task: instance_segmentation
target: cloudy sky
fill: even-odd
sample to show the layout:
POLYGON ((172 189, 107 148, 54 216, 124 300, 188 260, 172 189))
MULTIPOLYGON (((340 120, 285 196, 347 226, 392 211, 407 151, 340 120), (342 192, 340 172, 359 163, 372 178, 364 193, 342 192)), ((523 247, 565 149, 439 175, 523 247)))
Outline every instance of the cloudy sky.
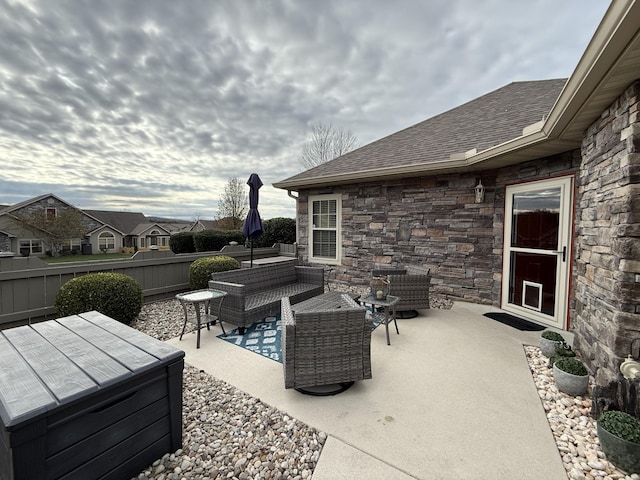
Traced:
POLYGON ((10 204, 50 192, 81 208, 134 211, 177 218, 216 218, 223 188, 230 178, 247 179, 252 171, 259 174, 265 185, 260 192, 261 217, 294 216, 294 201, 271 185, 303 170, 298 158, 314 124, 322 123, 353 132, 361 146, 515 81, 570 77, 609 3, 604 0, 225 0, 190 1, 162 0, 0 0, 0 204, 10 204))

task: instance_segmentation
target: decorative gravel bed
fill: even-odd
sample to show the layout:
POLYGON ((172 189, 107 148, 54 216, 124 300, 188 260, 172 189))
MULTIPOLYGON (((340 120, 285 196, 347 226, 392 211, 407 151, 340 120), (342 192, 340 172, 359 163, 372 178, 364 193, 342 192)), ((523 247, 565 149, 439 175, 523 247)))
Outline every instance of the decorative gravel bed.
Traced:
MULTIPOLYGON (((591 400, 585 396, 572 397, 559 391, 553 379, 552 369, 548 367, 548 358, 541 354, 539 347, 531 346, 526 346, 525 350, 534 381, 565 468, 570 480, 593 480, 597 479, 608 480, 640 480, 640 474, 626 475, 607 461, 600 447, 597 433, 595 420, 590 416, 591 406, 591 400)), ((589 394, 593 386, 593 379, 590 379, 589 394)))

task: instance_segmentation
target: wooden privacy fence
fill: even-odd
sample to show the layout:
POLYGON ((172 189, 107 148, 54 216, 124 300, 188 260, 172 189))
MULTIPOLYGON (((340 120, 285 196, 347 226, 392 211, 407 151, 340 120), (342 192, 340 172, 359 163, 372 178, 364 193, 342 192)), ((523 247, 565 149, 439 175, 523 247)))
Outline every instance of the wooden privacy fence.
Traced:
MULTIPOLYGON (((55 298, 61 286, 72 278, 90 273, 103 272, 123 273, 132 277, 141 285, 146 301, 167 297, 177 292, 189 290, 189 266, 195 260, 202 257, 225 255, 233 257, 241 262, 250 258, 250 251, 242 246, 226 246, 219 252, 206 252, 176 255, 169 251, 156 251, 138 252, 131 259, 65 263, 49 265, 36 258, 0 258, 0 329, 25 324, 29 322, 55 317, 55 298)), ((278 245, 271 248, 254 249, 254 258, 263 258, 278 255, 281 251, 278 245)), ((282 246, 285 251, 292 246, 282 246)))

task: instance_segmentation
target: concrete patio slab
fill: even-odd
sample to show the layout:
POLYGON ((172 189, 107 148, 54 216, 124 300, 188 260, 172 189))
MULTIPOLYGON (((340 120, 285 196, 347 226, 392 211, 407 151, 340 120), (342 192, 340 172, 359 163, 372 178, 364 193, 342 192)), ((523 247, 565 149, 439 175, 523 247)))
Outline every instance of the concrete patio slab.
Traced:
POLYGON ((167 341, 186 352, 186 362, 223 380, 327 434, 329 439, 321 457, 313 479, 346 478, 392 478, 387 469, 394 469, 397 478, 452 479, 503 478, 563 480, 567 477, 527 364, 523 344, 538 344, 539 332, 523 332, 483 316, 496 308, 457 302, 451 310, 424 310, 417 318, 398 321, 400 336, 392 332, 391 345, 387 347, 384 329, 379 327, 372 335, 372 379, 357 383, 344 393, 329 397, 315 397, 284 389, 282 365, 276 362, 216 338, 220 327, 203 332, 201 348, 195 349, 195 334, 167 341), (360 469, 369 462, 370 466, 352 477, 341 476, 360 469))

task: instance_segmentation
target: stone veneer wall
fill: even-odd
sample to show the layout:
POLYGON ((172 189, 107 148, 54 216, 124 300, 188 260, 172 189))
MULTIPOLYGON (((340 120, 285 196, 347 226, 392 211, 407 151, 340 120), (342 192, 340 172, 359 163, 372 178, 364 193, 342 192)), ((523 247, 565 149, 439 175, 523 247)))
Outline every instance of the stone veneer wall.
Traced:
POLYGON ((572 330, 576 333, 575 347, 595 377, 597 385, 593 393, 595 415, 608 408, 620 408, 640 418, 640 380, 625 380, 619 372, 620 363, 630 352, 631 340, 640 337, 640 271, 640 124, 639 120, 640 80, 629 87, 588 130, 582 144, 583 161, 580 170, 576 225, 577 278, 576 283, 576 314, 572 330))
POLYGON ((576 173, 579 163, 579 150, 562 154, 495 171, 475 172, 366 183, 329 188, 300 191, 298 203, 298 249, 303 262, 308 262, 308 196, 337 193, 342 193, 342 232, 343 252, 342 265, 331 266, 330 281, 352 285, 367 285, 374 267, 413 265, 420 265, 431 269, 433 293, 456 299, 478 303, 499 305, 500 301, 505 193, 505 185, 576 173), (476 204, 474 190, 480 178, 486 189, 485 202, 476 204))
POLYGON ((10 240, 8 236, 6 234, 0 233, 0 251, 10 251, 11 249, 10 240))

